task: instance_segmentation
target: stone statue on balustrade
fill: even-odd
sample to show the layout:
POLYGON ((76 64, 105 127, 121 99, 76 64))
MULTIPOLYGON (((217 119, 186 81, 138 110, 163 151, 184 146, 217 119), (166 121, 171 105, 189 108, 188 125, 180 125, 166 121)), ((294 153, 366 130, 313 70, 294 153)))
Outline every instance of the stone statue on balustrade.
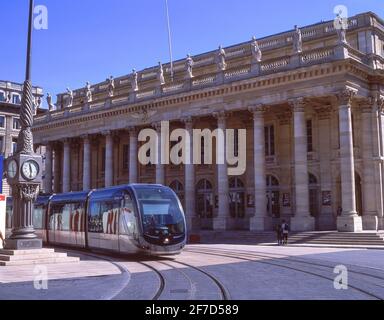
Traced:
POLYGON ((227 67, 226 58, 226 53, 223 47, 221 46, 220 45, 218 52, 217 59, 218 57, 218 67, 220 71, 225 71, 227 67))
POLYGON ((132 71, 131 83, 132 89, 135 93, 136 92, 139 90, 138 83, 138 74, 134 68, 132 71))
POLYGON ((293 52, 296 53, 301 53, 303 49, 302 48, 302 35, 301 31, 298 27, 296 24, 295 29, 293 36, 293 52))
POLYGON ((251 48, 252 56, 254 61, 259 63, 260 62, 262 61, 262 53, 260 48, 256 39, 256 37, 253 37, 252 39, 251 48))
POLYGON ((165 83, 164 72, 163 67, 161 63, 162 62, 159 62, 158 71, 158 75, 157 73, 158 80, 160 84, 160 85, 164 85, 165 83))
POLYGON ((49 111, 53 111, 55 109, 55 105, 52 102, 52 97, 49 92, 48 94, 47 92, 47 98, 46 98, 49 110, 49 111))
POLYGON ((186 63, 184 64, 186 64, 187 76, 189 78, 193 78, 193 70, 194 62, 190 54, 188 54, 186 59, 186 63))
POLYGON ((115 86, 114 77, 112 76, 110 76, 110 78, 106 80, 108 83, 108 95, 109 97, 113 97, 114 95, 115 86))
POLYGON ((5 93, 5 103, 10 103, 11 101, 11 91, 10 93, 9 91, 5 93))
POLYGON ((334 21, 334 26, 337 32, 338 36, 338 40, 339 44, 347 44, 346 34, 348 27, 348 18, 344 18, 340 16, 342 15, 339 13, 334 21))
POLYGON ((34 103, 34 112, 36 113, 39 108, 41 107, 41 103, 42 103, 41 97, 35 97, 34 100, 33 105, 34 103))
POLYGON ((91 86, 90 82, 86 82, 86 101, 89 102, 87 103, 92 102, 92 93, 91 86))
POLYGON ((66 107, 69 108, 73 106, 73 104, 74 96, 73 91, 68 88, 67 89, 66 102, 66 107))

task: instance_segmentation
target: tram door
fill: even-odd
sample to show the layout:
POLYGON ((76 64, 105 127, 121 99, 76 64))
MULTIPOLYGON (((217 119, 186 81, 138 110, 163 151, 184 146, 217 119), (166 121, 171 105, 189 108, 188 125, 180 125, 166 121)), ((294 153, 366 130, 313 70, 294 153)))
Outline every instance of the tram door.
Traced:
POLYGON ((136 251, 136 246, 133 244, 137 243, 139 237, 138 226, 138 217, 134 207, 132 198, 129 194, 125 194, 122 203, 119 219, 119 250, 124 253, 136 251))

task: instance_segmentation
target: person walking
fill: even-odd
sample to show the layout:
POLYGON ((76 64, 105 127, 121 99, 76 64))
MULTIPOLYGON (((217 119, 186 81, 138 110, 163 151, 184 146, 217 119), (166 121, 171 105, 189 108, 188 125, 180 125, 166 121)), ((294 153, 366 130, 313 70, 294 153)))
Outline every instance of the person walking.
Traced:
POLYGON ((282 239, 283 237, 282 241, 283 245, 287 245, 288 244, 288 240, 290 229, 289 225, 288 224, 284 219, 281 226, 282 234, 282 239))
POLYGON ((277 224, 275 228, 277 240, 279 246, 282 245, 282 239, 283 241, 282 232, 281 225, 279 224, 277 224))

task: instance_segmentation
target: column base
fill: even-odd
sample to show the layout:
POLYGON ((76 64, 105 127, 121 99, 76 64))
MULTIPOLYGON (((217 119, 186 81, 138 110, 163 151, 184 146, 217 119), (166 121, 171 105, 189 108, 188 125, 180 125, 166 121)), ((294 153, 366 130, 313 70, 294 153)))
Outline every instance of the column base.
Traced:
POLYGON ((7 239, 5 245, 5 249, 8 250, 27 250, 42 249, 43 245, 41 239, 7 239))
POLYGON ((295 217, 291 218, 291 231, 297 232, 314 231, 315 229, 315 218, 310 216, 304 216, 302 217, 295 217))
POLYGON ((270 217, 251 217, 250 220, 250 231, 270 231, 273 229, 272 222, 272 218, 270 217))
POLYGON ((218 231, 226 231, 227 229, 227 219, 224 217, 218 217, 213 219, 213 230, 218 231))
POLYGON ((340 232, 362 232, 363 230, 362 222, 362 218, 356 215, 354 216, 344 216, 338 217, 337 222, 337 230, 340 232))
POLYGON ((372 231, 377 231, 379 228, 379 218, 376 216, 363 216, 362 219, 362 224, 363 230, 372 231))

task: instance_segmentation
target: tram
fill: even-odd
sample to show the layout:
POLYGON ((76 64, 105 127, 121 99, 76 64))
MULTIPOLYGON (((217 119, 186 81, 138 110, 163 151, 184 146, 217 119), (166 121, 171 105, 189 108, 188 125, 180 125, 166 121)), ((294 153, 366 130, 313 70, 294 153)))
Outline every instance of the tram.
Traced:
MULTIPOLYGON (((175 255, 180 253, 186 244, 186 221, 182 206, 177 196, 170 188, 158 185, 133 184, 85 192, 74 192, 63 194, 39 196, 34 206, 33 217, 33 223, 37 235, 48 245, 59 245, 92 250, 101 250, 126 254, 142 253, 152 255, 175 255)), ((6 235, 10 234, 12 227, 12 201, 9 197, 7 203, 6 226, 7 230, 6 235)))

